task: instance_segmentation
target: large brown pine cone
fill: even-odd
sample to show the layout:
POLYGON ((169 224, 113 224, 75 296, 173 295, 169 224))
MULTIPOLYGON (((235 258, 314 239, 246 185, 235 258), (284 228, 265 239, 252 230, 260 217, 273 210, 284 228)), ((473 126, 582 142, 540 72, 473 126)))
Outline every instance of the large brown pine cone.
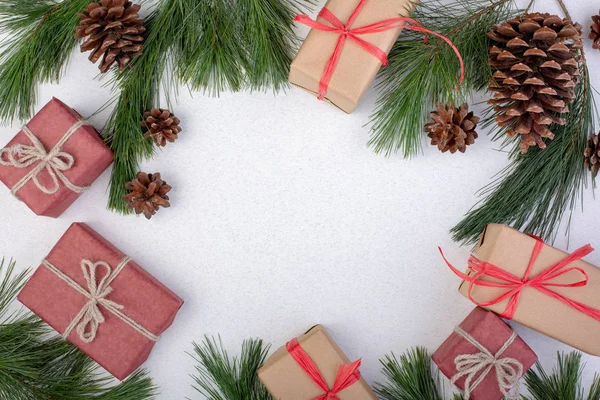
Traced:
POLYGON ((452 105, 444 105, 437 103, 437 111, 429 113, 434 122, 426 124, 425 128, 432 145, 437 145, 440 151, 455 153, 457 150, 464 153, 467 146, 473 144, 478 135, 475 130, 479 119, 473 113, 468 111, 468 104, 462 104, 458 109, 452 105))
POLYGON ((556 114, 567 113, 575 95, 574 90, 579 74, 579 51, 582 47, 581 36, 582 25, 574 23, 568 18, 562 19, 556 15, 535 13, 524 15, 494 26, 488 36, 494 43, 490 50, 489 63, 494 73, 489 89, 494 92, 494 98, 488 102, 495 105, 496 120, 500 127, 510 127, 507 133, 511 137, 521 134, 521 152, 526 153, 531 146, 547 147, 542 138, 552 139, 555 135, 547 127, 553 123, 563 125, 567 122, 556 114))
POLYGON ((89 58, 94 64, 103 56, 99 68, 104 74, 116 62, 121 71, 141 52, 143 45, 145 28, 143 19, 139 18, 140 5, 127 0, 102 0, 98 2, 91 2, 83 12, 78 14, 80 22, 76 28, 75 39, 87 38, 80 47, 81 52, 92 51, 89 58))
POLYGON ((148 220, 159 210, 159 207, 170 208, 169 198, 166 194, 172 189, 166 182, 161 179, 160 173, 151 174, 142 172, 138 172, 137 177, 130 182, 126 183, 125 187, 130 192, 124 196, 128 208, 134 210, 137 215, 143 213, 148 220))
POLYGON ((593 23, 591 26, 591 30, 589 36, 589 38, 593 40, 593 45, 591 46, 595 49, 600 49, 600 15, 595 15, 593 16, 592 17, 593 23))
POLYGON ((584 155, 586 168, 592 172, 592 176, 595 178, 600 170, 600 154, 599 135, 592 134, 588 140, 588 143, 584 155))
POLYGON ((177 139, 178 135, 182 130, 180 126, 179 127, 180 121, 173 113, 166 109, 153 108, 152 110, 144 114, 144 121, 142 121, 142 125, 146 130, 144 137, 153 139, 158 146, 165 146, 167 142, 173 142, 177 139))

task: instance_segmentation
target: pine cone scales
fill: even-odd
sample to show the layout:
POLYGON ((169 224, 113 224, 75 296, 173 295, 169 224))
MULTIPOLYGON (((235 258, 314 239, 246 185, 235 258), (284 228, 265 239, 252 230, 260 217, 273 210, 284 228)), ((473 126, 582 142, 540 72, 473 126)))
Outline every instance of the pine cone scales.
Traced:
POLYGON ((141 53, 144 39, 143 35, 145 31, 144 22, 139 16, 140 6, 127 0, 102 0, 98 2, 91 2, 83 12, 78 14, 80 22, 76 28, 75 39, 87 38, 80 47, 81 52, 92 51, 88 59, 94 63, 103 57, 99 67, 104 74, 116 62, 121 71, 132 61, 134 57, 141 53))
POLYGON ((582 25, 574 24, 569 18, 562 19, 555 15, 536 13, 532 13, 510 20, 500 25, 495 25, 488 35, 495 44, 490 48, 489 63, 494 73, 489 88, 494 94, 493 99, 488 102, 495 105, 496 120, 500 127, 510 127, 507 133, 510 137, 521 135, 521 152, 526 153, 531 146, 547 147, 542 138, 552 139, 554 135, 547 126, 554 123, 563 125, 567 122, 556 114, 563 114, 569 111, 568 105, 575 98, 574 88, 578 80, 579 72, 579 58, 578 50, 582 48, 581 35, 582 25))
POLYGON ((589 38, 593 40, 593 45, 591 46, 595 49, 600 49, 600 15, 595 15, 593 16, 592 17, 593 23, 591 27, 591 31, 589 35, 589 38))
POLYGON ((584 154, 585 160, 585 165, 588 170, 592 172, 592 176, 595 178, 600 170, 600 143, 598 135, 591 135, 588 141, 587 147, 584 154))
POLYGON ((126 183, 125 187, 130 192, 124 196, 128 208, 134 210, 137 215, 143 213, 148 220, 162 207, 166 208, 170 207, 169 198, 166 194, 172 189, 166 182, 161 179, 160 173, 149 174, 142 172, 138 172, 137 177, 130 182, 126 183))
POLYGON ((144 120, 141 126, 147 129, 144 135, 145 138, 153 138, 157 146, 165 146, 167 142, 174 142, 177 138, 182 129, 179 125, 181 121, 172 113, 166 109, 153 108, 151 111, 144 114, 144 120))
POLYGON ((457 151, 464 153, 467 146, 473 144, 478 135, 475 130, 476 126, 479 121, 478 117, 474 116, 473 112, 468 112, 468 104, 463 104, 458 108, 451 105, 443 106, 440 102, 437 105, 437 111, 430 113, 433 122, 426 124, 425 128, 432 145, 437 145, 439 150, 443 152, 449 151, 454 154, 457 151))

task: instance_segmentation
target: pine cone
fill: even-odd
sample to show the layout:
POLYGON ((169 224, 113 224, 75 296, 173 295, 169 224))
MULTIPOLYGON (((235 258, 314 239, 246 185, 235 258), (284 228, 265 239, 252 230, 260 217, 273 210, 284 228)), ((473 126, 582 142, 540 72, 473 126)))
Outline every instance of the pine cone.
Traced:
POLYGON ((600 154, 599 135, 592 134, 588 140, 587 147, 584 154, 585 160, 585 164, 586 168, 592 172, 592 176, 595 178, 600 170, 600 154))
POLYGON ((589 35, 589 38, 593 40, 593 45, 591 46, 595 49, 600 49, 600 15, 595 15, 593 16, 592 17, 593 23, 591 26, 591 31, 589 35))
POLYGON ((489 88, 494 94, 494 98, 488 102, 495 105, 496 121, 500 127, 510 127, 507 133, 509 137, 521 135, 521 152, 526 153, 531 146, 547 147, 542 138, 552 139, 555 135, 547 127, 553 123, 563 125, 567 122, 555 114, 567 113, 575 95, 574 90, 579 74, 579 51, 582 47, 581 36, 582 25, 575 24, 568 18, 562 19, 555 15, 534 13, 512 19, 500 25, 494 25, 491 32, 487 34, 495 44, 490 48, 489 63, 494 72, 489 88))
POLYGON ((143 136, 147 138, 153 138, 157 146, 165 146, 167 142, 173 142, 177 139, 178 135, 182 130, 179 125, 180 121, 176 116, 166 109, 153 108, 151 111, 144 114, 144 120, 141 125, 147 130, 143 136))
POLYGON ((80 21, 74 36, 78 39, 87 38, 80 47, 81 52, 92 51, 89 60, 95 63, 103 56, 99 68, 104 74, 116 61, 121 72, 141 51, 143 46, 145 28, 143 19, 139 18, 140 5, 127 0, 102 0, 98 2, 92 1, 83 12, 78 14, 80 21))
POLYGON ((159 207, 170 208, 169 198, 166 194, 172 189, 166 182, 161 179, 160 173, 149 174, 142 172, 138 172, 137 177, 130 182, 126 183, 125 186, 129 193, 124 196, 128 208, 134 210, 137 215, 143 213, 148 220, 158 211, 159 207))
POLYGON ((468 106, 466 103, 457 108, 452 105, 443 106, 440 102, 437 105, 437 111, 431 112, 430 115, 434 122, 429 123, 425 125, 425 130, 431 140, 431 145, 437 145, 439 150, 443 152, 449 151, 454 154, 457 150, 464 153, 467 146, 473 144, 478 135, 475 130, 479 119, 473 113, 468 111, 468 106))

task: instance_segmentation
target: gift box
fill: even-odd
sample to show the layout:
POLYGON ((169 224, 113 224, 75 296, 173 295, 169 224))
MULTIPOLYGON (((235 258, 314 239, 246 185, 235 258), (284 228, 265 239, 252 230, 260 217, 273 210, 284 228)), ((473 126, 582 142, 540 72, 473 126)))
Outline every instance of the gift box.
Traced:
POLYGON ((13 194, 27 205, 36 214, 55 218, 61 215, 81 194, 87 187, 93 183, 112 162, 113 155, 110 149, 106 146, 96 130, 91 126, 75 111, 54 97, 50 102, 45 105, 0 152, 0 181, 10 188, 13 194))
POLYGON ((499 400, 510 394, 516 394, 518 390, 518 380, 536 361, 537 357, 528 345, 497 315, 478 307, 471 312, 467 317, 432 355, 433 360, 443 374, 450 379, 458 387, 463 390, 466 399, 477 400, 499 400))
POLYGON ((360 360, 352 363, 328 334, 322 326, 317 325, 298 338, 289 342, 274 353, 258 371, 258 376, 274 398, 278 400, 307 400, 336 398, 340 400, 377 400, 376 396, 365 380, 361 378, 359 370, 360 360), (307 365, 314 367, 306 370, 307 365))
POLYGON ((581 259, 593 250, 590 245, 586 245, 569 254, 545 244, 540 239, 520 232, 507 226, 491 223, 484 231, 479 243, 469 261, 469 265, 466 275, 452 267, 456 273, 464 280, 459 289, 460 293, 470 298, 477 304, 528 327, 592 355, 600 356, 600 341, 593 339, 600 337, 600 269, 581 259))
MULTIPOLYGON (((380 59, 352 40, 346 40, 343 46, 323 99, 348 113, 352 112, 357 106, 374 79, 382 64, 380 59)), ((341 35, 335 32, 320 30, 313 27, 303 43, 297 55, 290 66, 289 82, 316 95, 320 92, 319 88, 321 79, 341 35)), ((356 19, 351 23, 351 28, 359 28, 401 16, 409 16, 417 2, 413 0, 367 0, 356 15, 356 19)), ((377 47, 385 54, 389 52, 403 28, 403 23, 397 23, 390 29, 378 32, 356 35, 361 39, 377 47)), ((329 0, 324 7, 345 26, 354 12, 363 0, 329 0)), ((333 26, 321 13, 317 21, 329 26, 333 26)))
POLYGON ((81 223, 73 223, 32 276, 17 297, 22 303, 52 327, 118 379, 123 380, 146 360, 159 337, 172 323, 183 301, 136 263, 88 226, 81 223))

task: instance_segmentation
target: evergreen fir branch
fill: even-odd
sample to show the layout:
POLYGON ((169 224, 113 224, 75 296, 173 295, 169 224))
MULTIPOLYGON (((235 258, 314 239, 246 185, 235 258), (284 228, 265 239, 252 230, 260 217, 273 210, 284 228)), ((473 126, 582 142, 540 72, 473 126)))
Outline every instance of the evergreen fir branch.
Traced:
POLYGON ((220 339, 206 337, 201 345, 194 343, 194 358, 199 364, 196 368, 197 374, 193 376, 195 382, 194 389, 211 400, 268 400, 272 399, 258 378, 257 371, 265 360, 269 349, 269 345, 264 345, 262 340, 251 339, 243 342, 240 358, 231 358, 224 349, 220 339))
POLYGON ((558 364, 549 375, 544 369, 538 361, 534 369, 530 369, 524 378, 526 386, 531 396, 527 399, 534 400, 600 400, 600 376, 596 374, 586 397, 582 385, 582 373, 584 367, 581 362, 581 353, 577 352, 573 352, 566 355, 558 352, 558 364))
POLYGON ((487 64, 489 40, 485 35, 495 23, 501 22, 517 14, 511 0, 460 0, 450 4, 444 4, 439 0, 425 0, 417 5, 412 17, 432 31, 436 31, 449 38, 460 51, 465 63, 465 79, 459 91, 454 90, 459 78, 459 64, 453 51, 445 42, 436 37, 429 37, 427 43, 423 43, 423 35, 404 30, 400 41, 396 42, 389 55, 389 65, 380 70, 380 82, 377 86, 379 94, 375 110, 371 117, 371 138, 368 144, 378 153, 391 154, 399 151, 407 158, 415 155, 421 150, 424 134, 424 126, 437 102, 459 104, 463 103, 476 91, 485 88, 492 71, 487 64))
POLYGON ((143 370, 136 372, 128 380, 113 386, 113 379, 97 373, 97 364, 69 343, 52 333, 53 331, 38 318, 30 313, 19 313, 7 315, 6 310, 9 304, 13 302, 24 284, 27 271, 18 274, 14 272, 15 264, 11 261, 6 268, 3 260, 0 267, 0 399, 23 400, 144 400, 153 398, 157 390, 143 370))
MULTIPOLYGON (((558 227, 567 210, 573 210, 586 182, 586 173, 583 163, 583 158, 588 136, 594 129, 597 112, 593 97, 587 65, 584 60, 580 66, 581 78, 575 88, 575 98, 566 117, 565 126, 555 124, 549 127, 555 134, 555 139, 546 142, 547 149, 531 148, 527 154, 521 154, 517 143, 511 154, 512 163, 499 173, 493 182, 479 192, 483 199, 466 216, 462 221, 451 230, 454 240, 466 243, 475 243, 488 223, 502 223, 539 236, 548 241, 553 241, 558 227)), ((502 129, 497 137, 503 136, 506 130, 502 129)), ((486 117, 491 120, 493 115, 486 117)))
POLYGON ((5 121, 16 118, 23 120, 28 119, 32 116, 36 102, 36 92, 39 84, 49 82, 58 82, 64 66, 77 42, 73 36, 75 27, 79 20, 76 14, 88 4, 88 0, 65 0, 58 2, 51 0, 0 0, 0 32, 8 36, 3 42, 0 57, 0 119, 5 121))

